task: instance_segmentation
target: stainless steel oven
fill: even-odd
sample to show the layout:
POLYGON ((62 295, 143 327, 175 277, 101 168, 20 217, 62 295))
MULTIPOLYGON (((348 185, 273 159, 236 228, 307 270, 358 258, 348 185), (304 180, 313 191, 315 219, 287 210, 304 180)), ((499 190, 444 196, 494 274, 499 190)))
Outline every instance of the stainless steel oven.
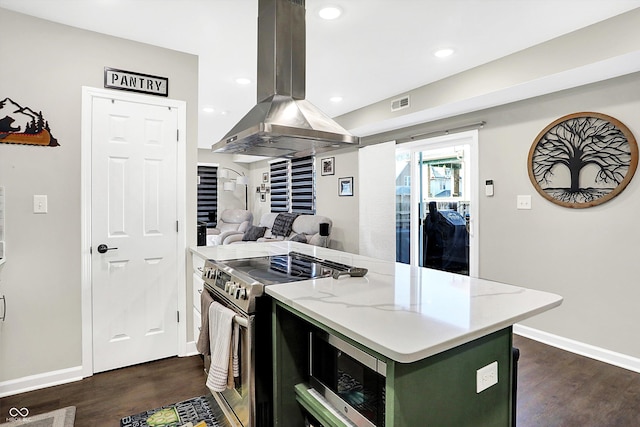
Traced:
POLYGON ((236 312, 233 322, 238 325, 239 331, 238 350, 239 376, 233 387, 228 388, 222 392, 211 392, 227 419, 229 425, 241 427, 268 427, 273 424, 272 397, 273 378, 272 367, 270 301, 264 294, 264 287, 273 284, 330 276, 337 278, 342 275, 362 276, 368 273, 366 269, 352 267, 320 259, 295 252, 281 255, 221 261, 207 260, 203 270, 204 287, 215 301, 236 312))
POLYGON ((337 337, 320 330, 310 332, 309 339, 309 362, 310 376, 309 385, 320 395, 320 399, 326 402, 338 413, 347 418, 355 425, 361 427, 380 427, 385 425, 385 403, 386 363, 337 337))
MULTIPOLYGON (((244 278, 225 270, 225 266, 208 261, 204 269, 205 288, 215 301, 236 313, 233 321, 238 333, 238 376, 234 381, 234 385, 221 392, 211 392, 226 419, 225 424, 236 427, 271 426, 271 421, 271 367, 269 307, 263 307, 268 301, 254 298, 249 309, 249 295, 252 284, 261 289, 262 284, 244 278), (255 353, 258 348, 264 349, 259 354, 255 353), (248 293, 240 295, 241 290, 248 293)), ((208 372, 210 361, 206 357, 205 368, 208 372)))

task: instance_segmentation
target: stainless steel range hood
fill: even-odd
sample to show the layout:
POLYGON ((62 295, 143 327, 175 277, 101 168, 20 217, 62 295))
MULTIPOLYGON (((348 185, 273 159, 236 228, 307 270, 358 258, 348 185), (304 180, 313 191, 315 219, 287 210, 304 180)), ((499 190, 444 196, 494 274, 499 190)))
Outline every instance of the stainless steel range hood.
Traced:
POLYGON ((359 138, 351 134, 312 104, 305 100, 305 63, 306 55, 305 0, 259 0, 258 23, 258 47, 257 104, 226 134, 222 140, 212 146, 213 152, 275 157, 301 157, 347 147, 358 147, 359 138))

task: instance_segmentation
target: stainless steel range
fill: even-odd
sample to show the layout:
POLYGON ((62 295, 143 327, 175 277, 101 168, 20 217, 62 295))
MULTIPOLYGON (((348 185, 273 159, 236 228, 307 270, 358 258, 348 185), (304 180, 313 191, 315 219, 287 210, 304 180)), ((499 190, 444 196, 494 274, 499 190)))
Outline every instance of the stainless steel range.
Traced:
POLYGON ((269 285, 323 277, 339 278, 342 274, 360 277, 366 274, 367 270, 325 260, 295 252, 282 255, 222 261, 207 260, 203 272, 204 286, 214 300, 235 312, 234 322, 239 325, 239 344, 238 348, 239 376, 234 387, 221 392, 212 391, 213 396, 225 415, 230 426, 263 427, 271 426, 273 422, 272 409, 272 368, 270 303, 269 298, 264 297, 264 287, 269 285))

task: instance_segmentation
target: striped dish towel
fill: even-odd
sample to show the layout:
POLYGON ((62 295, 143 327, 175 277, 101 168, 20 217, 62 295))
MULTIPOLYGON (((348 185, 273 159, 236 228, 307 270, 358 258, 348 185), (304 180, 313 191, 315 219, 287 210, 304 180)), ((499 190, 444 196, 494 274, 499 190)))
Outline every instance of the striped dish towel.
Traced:
POLYGON ((228 373, 230 362, 230 354, 232 331, 232 324, 235 312, 214 301, 209 307, 209 330, 211 353, 211 364, 207 378, 206 385, 211 391, 220 392, 224 391, 227 387, 228 373))

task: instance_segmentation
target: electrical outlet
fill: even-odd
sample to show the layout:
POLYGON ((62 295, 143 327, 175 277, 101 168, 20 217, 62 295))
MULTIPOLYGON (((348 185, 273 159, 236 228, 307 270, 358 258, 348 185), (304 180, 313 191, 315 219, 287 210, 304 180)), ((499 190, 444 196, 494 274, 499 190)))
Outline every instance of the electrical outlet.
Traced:
POLYGON ((497 361, 496 361, 488 365, 477 370, 477 393, 479 393, 494 385, 498 383, 498 365, 497 361))

